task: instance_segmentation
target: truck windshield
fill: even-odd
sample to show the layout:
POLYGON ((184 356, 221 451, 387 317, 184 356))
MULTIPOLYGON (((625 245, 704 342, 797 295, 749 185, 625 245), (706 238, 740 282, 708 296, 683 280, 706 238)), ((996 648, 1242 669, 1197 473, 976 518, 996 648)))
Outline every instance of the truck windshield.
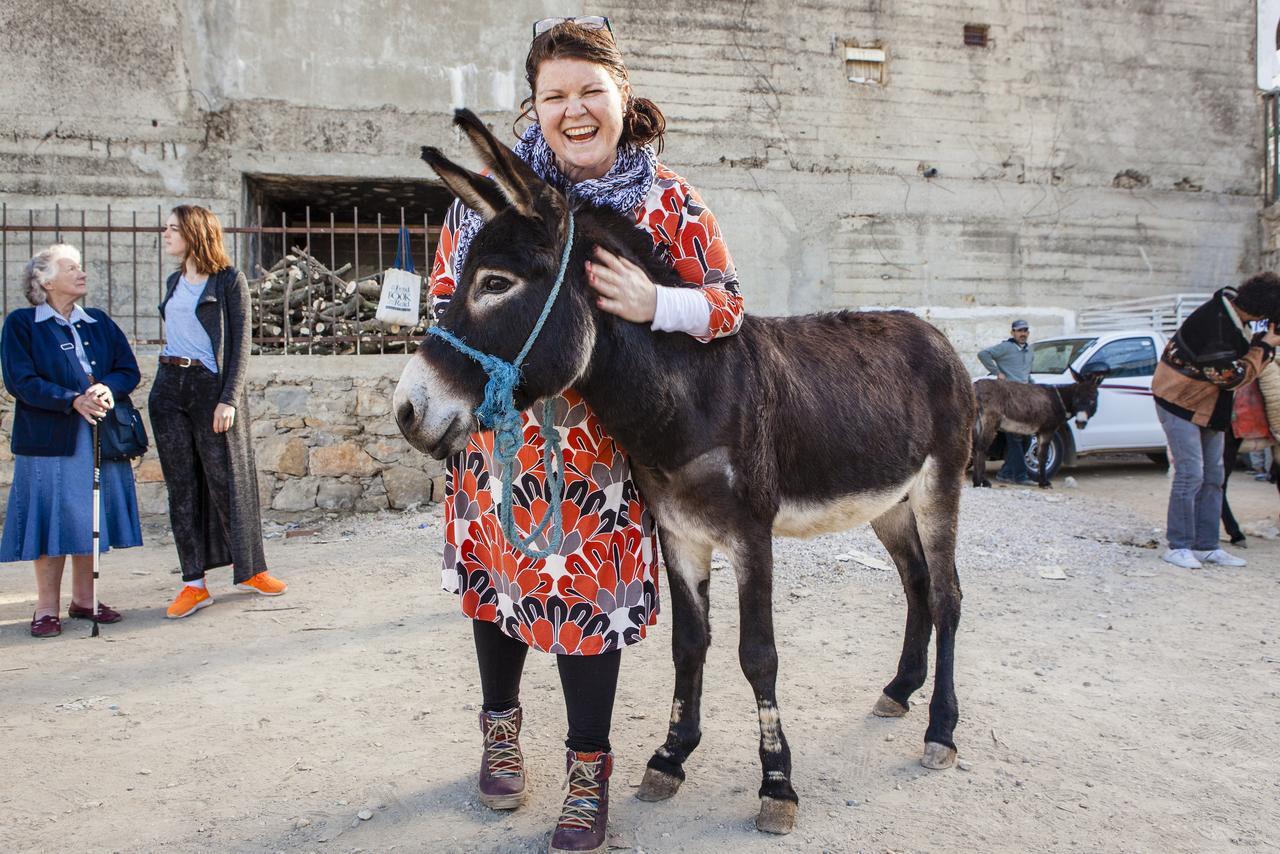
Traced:
POLYGON ((1076 339, 1061 339, 1033 344, 1033 361, 1031 371, 1037 373, 1061 374, 1066 371, 1079 354, 1096 342, 1096 338, 1078 338, 1076 339))

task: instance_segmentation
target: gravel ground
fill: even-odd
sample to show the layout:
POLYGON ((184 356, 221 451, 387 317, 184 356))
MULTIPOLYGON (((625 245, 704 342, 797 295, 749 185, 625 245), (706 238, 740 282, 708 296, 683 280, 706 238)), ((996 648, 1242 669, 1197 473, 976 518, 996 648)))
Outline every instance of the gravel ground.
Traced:
MULTIPOLYGON (((616 713, 611 848, 646 852, 1225 851, 1280 848, 1280 787, 1271 761, 1279 754, 1280 642, 1273 605, 1280 590, 1280 542, 1255 538, 1246 569, 1186 572, 1164 565, 1150 546, 1166 482, 1150 468, 1080 471, 1078 490, 965 489, 958 559, 965 597, 957 656, 960 768, 930 773, 918 766, 930 684, 903 720, 881 720, 868 713, 898 658, 904 614, 902 587, 868 528, 806 542, 778 540, 779 699, 801 801, 796 832, 784 839, 754 830, 759 776, 754 705, 735 658, 738 621, 732 574, 720 559, 712 583, 713 644, 707 663, 703 743, 687 764, 689 779, 673 800, 647 805, 630 796, 665 731, 672 681, 669 619, 625 655, 616 713)), ((409 512, 335 520, 315 535, 290 537, 277 525, 266 543, 272 568, 292 584, 286 597, 268 600, 230 592, 226 574, 210 576, 216 605, 182 622, 162 618, 177 583, 172 546, 156 541, 104 561, 104 598, 127 615, 94 641, 78 622, 55 641, 35 641, 25 634, 33 600, 29 568, 0 573, 0 743, 9 773, 0 778, 0 851, 37 851, 63 844, 100 851, 543 852, 561 798, 563 707, 554 666, 547 656, 530 657, 523 693, 532 798, 516 813, 491 814, 474 797, 479 691, 468 627, 451 596, 439 591, 440 509, 409 512)), ((1234 496, 1243 519, 1274 521, 1274 486, 1244 484, 1234 496)))

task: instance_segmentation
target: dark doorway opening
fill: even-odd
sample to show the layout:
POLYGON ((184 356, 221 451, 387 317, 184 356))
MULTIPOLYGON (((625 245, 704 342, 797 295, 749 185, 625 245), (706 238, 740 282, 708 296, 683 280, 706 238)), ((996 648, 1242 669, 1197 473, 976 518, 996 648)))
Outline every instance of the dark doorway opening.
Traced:
POLYGON ((396 253, 400 227, 409 227, 412 262, 417 271, 425 277, 430 268, 440 224, 453 197, 442 185, 424 181, 326 176, 248 175, 244 176, 246 225, 263 229, 241 245, 242 266, 253 276, 260 268, 268 269, 293 246, 301 246, 334 268, 351 263, 348 279, 371 275, 391 265, 396 253))

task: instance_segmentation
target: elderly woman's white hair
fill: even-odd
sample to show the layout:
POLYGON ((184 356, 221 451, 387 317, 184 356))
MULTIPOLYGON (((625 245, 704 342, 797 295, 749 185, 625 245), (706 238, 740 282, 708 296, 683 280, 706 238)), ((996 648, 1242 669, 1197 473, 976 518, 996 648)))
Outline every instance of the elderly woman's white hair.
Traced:
POLYGON ((54 244, 36 254, 24 267, 23 276, 26 297, 33 306, 45 303, 47 299, 47 292, 43 287, 59 273, 58 263, 59 259, 68 259, 79 265, 81 261, 81 254, 76 247, 66 244, 54 244))

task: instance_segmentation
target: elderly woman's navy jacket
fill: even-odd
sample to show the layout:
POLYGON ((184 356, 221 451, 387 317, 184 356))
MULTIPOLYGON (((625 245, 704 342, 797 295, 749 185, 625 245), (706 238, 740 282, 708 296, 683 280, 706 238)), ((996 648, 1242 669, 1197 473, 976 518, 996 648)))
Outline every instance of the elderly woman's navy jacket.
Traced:
MULTIPOLYGON (((72 407, 72 401, 88 388, 89 383, 75 355, 71 332, 54 319, 36 323, 34 307, 12 311, 5 320, 0 340, 0 363, 5 387, 16 400, 10 447, 13 453, 34 456, 67 456, 73 454, 81 417, 72 407)), ((75 326, 83 344, 96 380, 108 386, 117 400, 131 393, 141 381, 136 359, 122 330, 101 309, 89 308, 85 311, 95 322, 77 322, 75 326)))

